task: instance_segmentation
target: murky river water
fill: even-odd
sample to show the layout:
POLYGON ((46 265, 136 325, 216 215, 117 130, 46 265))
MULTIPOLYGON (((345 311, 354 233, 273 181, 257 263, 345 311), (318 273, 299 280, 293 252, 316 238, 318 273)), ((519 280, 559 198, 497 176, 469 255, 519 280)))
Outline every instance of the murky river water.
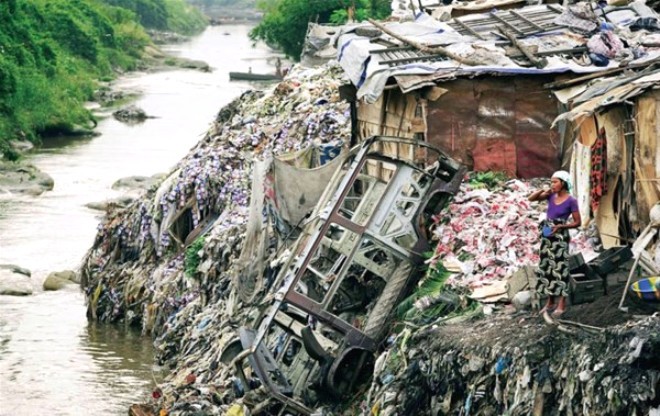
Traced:
POLYGON ((172 54, 208 62, 215 70, 210 73, 180 70, 149 74, 132 74, 119 81, 120 86, 143 92, 135 104, 155 118, 135 126, 128 126, 108 117, 98 125, 99 137, 81 140, 62 139, 52 140, 28 157, 31 162, 54 178, 55 189, 38 197, 0 196, 0 263, 16 264, 31 270, 36 294, 28 297, 0 296, 0 415, 125 415, 130 404, 145 399, 154 385, 153 349, 150 339, 141 338, 138 334, 107 325, 91 325, 86 321, 83 295, 78 290, 43 292, 40 286, 49 272, 76 268, 93 240, 99 220, 98 213, 87 208, 85 204, 119 196, 110 186, 121 177, 167 172, 203 135, 219 109, 251 86, 228 81, 228 71, 273 72, 273 53, 263 45, 253 48, 247 37, 249 26, 236 25, 211 27, 190 42, 163 48, 172 54))

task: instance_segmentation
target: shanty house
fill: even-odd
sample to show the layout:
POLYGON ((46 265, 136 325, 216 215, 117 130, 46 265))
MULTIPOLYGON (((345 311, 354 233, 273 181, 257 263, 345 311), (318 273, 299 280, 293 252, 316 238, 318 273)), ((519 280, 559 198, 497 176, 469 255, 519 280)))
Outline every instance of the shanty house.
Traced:
POLYGON ((580 203, 581 213, 586 222, 591 220, 596 222, 605 247, 627 244, 637 236, 651 222, 650 211, 660 200, 660 157, 658 145, 660 129, 660 94, 657 89, 660 85, 660 69, 654 64, 641 71, 632 71, 614 76, 601 78, 568 87, 554 94, 573 108, 559 117, 557 121, 568 121, 570 135, 574 140, 567 158, 570 162, 576 196, 580 203))
MULTIPOLYGON (((522 178, 548 176, 561 165, 573 142, 573 136, 562 121, 553 129, 553 121, 570 106, 552 93, 552 87, 559 82, 611 74, 625 68, 644 68, 660 56, 660 45, 655 39, 656 14, 642 3, 636 2, 624 7, 599 7, 586 2, 566 7, 550 4, 461 16, 443 23, 422 12, 414 21, 382 24, 376 23, 347 27, 337 36, 336 45, 338 61, 355 87, 355 138, 358 142, 372 135, 390 135, 423 139, 437 146, 474 170, 497 170, 522 178)), ((388 151, 401 153, 408 150, 400 147, 388 151)))

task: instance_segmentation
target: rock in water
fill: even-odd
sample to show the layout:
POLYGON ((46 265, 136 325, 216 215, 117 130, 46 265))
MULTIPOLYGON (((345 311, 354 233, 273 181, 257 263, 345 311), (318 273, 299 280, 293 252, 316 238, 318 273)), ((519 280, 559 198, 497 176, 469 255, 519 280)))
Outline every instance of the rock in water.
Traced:
POLYGON ((4 191, 14 193, 27 194, 37 196, 48 190, 52 190, 54 186, 54 180, 48 175, 40 171, 35 167, 31 165, 18 162, 0 162, 0 194, 4 191))
POLYGON ((79 276, 74 271, 70 270, 64 270, 57 272, 53 272, 48 275, 48 277, 54 277, 75 283, 79 283, 80 281, 79 276))
POLYGON ((120 197, 103 201, 92 202, 85 204, 86 207, 95 210, 105 211, 112 207, 116 207, 123 208, 127 207, 136 199, 130 196, 123 196, 120 197))
POLYGON ((29 277, 24 274, 7 269, 0 269, 0 295, 24 296, 33 294, 32 283, 29 277))
POLYGON ((69 285, 75 284, 74 282, 57 276, 57 273, 51 273, 46 279, 43 284, 43 289, 47 291, 53 291, 60 290, 69 285))
POLYGON ((22 274, 28 277, 31 277, 31 271, 25 268, 23 268, 19 266, 11 264, 0 264, 0 270, 9 270, 15 273, 22 274))
POLYGON ((131 123, 131 122, 136 123, 141 122, 148 118, 149 118, 144 110, 134 105, 132 105, 121 109, 114 112, 113 115, 117 120, 124 122, 131 123))

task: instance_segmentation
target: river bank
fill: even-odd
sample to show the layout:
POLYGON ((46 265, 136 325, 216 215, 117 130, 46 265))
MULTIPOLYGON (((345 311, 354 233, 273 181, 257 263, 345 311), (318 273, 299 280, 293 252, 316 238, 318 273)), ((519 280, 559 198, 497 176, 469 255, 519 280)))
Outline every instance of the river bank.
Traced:
MULTIPOLYGON (((3 160, 3 155, 0 155, 0 194, 17 193, 38 196, 45 192, 53 189, 54 183, 51 177, 45 172, 40 171, 37 167, 27 162, 26 155, 34 149, 34 145, 27 141, 15 140, 8 143, 19 157, 16 161, 3 160)), ((139 98, 140 91, 124 87, 116 82, 100 82, 99 87, 94 94, 95 101, 86 102, 86 107, 91 110, 96 121, 95 126, 87 128, 78 127, 74 130, 51 136, 42 137, 43 142, 57 141, 57 137, 80 137, 81 139, 94 137, 100 134, 95 129, 99 120, 110 116, 116 112, 120 112, 129 104, 139 98)), ((206 72, 212 71, 209 64, 204 61, 177 56, 165 53, 156 46, 147 46, 144 51, 138 67, 140 71, 150 73, 169 71, 177 69, 188 69, 206 72)), ((180 36, 174 37, 154 32, 153 36, 163 44, 167 40, 179 43, 185 42, 189 38, 180 36)), ((137 111, 132 111, 122 120, 128 122, 142 122, 147 115, 143 116, 137 111)))
POLYGON ((212 28, 187 42, 161 47, 165 52, 185 59, 206 60, 214 69, 210 72, 184 69, 127 74, 116 82, 118 88, 137 92, 134 104, 156 117, 131 126, 110 117, 102 118, 96 130, 103 134, 97 137, 54 137, 24 156, 26 161, 52 177, 55 187, 37 197, 13 193, 0 195, 0 264, 17 264, 31 270, 30 284, 34 295, 23 297, 2 297, 0 304, 0 332, 2 336, 0 360, 0 388, 2 399, 0 414, 31 415, 43 413, 44 409, 55 415, 100 414, 125 414, 129 404, 148 395, 154 384, 152 369, 159 381, 158 369, 153 367, 153 348, 151 340, 129 331, 122 336, 113 331, 124 327, 108 327, 107 336, 90 346, 93 331, 104 331, 105 326, 88 325, 83 297, 76 286, 64 291, 46 292, 41 288, 49 272, 77 268, 86 250, 93 244, 100 213, 85 206, 91 202, 121 197, 125 191, 111 188, 118 179, 128 176, 151 176, 159 172, 167 172, 199 139, 222 106, 251 87, 244 83, 229 83, 228 72, 249 64, 262 71, 272 70, 268 60, 274 53, 261 45, 254 49, 245 36, 250 27, 237 25, 217 30, 212 28), (120 352, 122 339, 129 339, 142 353, 120 352), (236 40, 233 44, 222 43, 228 30, 236 40), (237 58, 228 65, 224 57, 229 54, 237 58))

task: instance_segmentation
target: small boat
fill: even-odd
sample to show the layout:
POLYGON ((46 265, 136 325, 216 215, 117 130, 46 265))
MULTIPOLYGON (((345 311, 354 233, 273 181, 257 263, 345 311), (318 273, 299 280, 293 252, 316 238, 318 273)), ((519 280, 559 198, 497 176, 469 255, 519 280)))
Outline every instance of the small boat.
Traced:
POLYGON ((651 277, 645 278, 633 283, 629 289, 641 299, 648 301, 660 301, 660 277, 651 277))
POLYGON ((237 80, 260 81, 273 81, 282 80, 282 76, 279 76, 275 74, 263 74, 248 72, 230 72, 229 75, 230 80, 237 80))

